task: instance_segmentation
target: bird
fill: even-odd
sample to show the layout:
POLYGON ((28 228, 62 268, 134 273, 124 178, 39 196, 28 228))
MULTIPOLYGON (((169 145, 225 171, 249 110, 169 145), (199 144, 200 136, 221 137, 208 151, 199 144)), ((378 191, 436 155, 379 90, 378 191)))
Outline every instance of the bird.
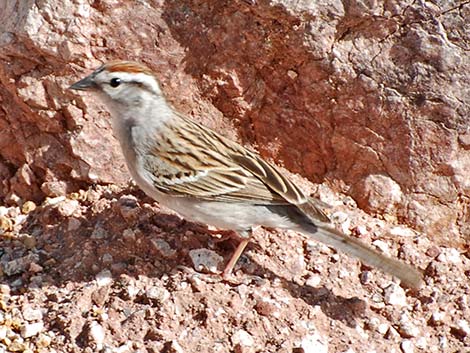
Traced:
POLYGON ((155 73, 147 65, 132 61, 115 60, 103 64, 87 76, 71 85, 69 89, 92 92, 97 95, 110 111, 114 135, 119 141, 129 171, 136 184, 149 196, 162 205, 177 212, 184 219, 236 232, 240 240, 222 274, 225 278, 231 276, 234 267, 250 240, 253 229, 258 226, 281 229, 288 229, 302 233, 319 242, 357 258, 364 263, 397 277, 405 287, 419 289, 423 283, 421 271, 406 263, 379 252, 357 239, 349 236, 336 229, 322 207, 322 202, 318 199, 308 196, 273 164, 266 161, 257 153, 197 122, 180 112, 170 104, 155 73))

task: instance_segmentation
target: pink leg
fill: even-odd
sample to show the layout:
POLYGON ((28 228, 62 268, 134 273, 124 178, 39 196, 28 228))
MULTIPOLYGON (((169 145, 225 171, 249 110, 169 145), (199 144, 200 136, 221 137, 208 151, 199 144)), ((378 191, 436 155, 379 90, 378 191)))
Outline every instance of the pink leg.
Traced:
POLYGON ((237 262, 239 258, 242 254, 249 242, 249 239, 242 239, 226 266, 222 274, 223 278, 225 278, 229 277, 232 273, 232 271, 237 262))

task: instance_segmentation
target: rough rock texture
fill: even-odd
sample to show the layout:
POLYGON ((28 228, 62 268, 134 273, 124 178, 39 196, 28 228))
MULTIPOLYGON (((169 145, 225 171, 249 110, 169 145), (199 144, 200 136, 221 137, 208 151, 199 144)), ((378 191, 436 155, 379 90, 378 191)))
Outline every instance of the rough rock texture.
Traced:
POLYGON ((107 114, 100 104, 66 90, 68 84, 105 60, 119 58, 136 59, 148 63, 158 74, 176 105, 212 126, 221 127, 233 125, 244 143, 255 145, 264 156, 285 164, 287 168, 315 182, 329 181, 335 187, 351 194, 365 210, 395 217, 445 242, 467 234, 470 155, 467 128, 469 109, 469 40, 466 19, 470 11, 468 4, 444 1, 436 3, 404 2, 330 1, 321 5, 306 1, 172 1, 160 2, 94 1, 90 3, 75 1, 21 2, 10 0, 0 3, 0 105, 0 174, 2 178, 0 197, 9 202, 22 202, 17 198, 38 200, 45 195, 63 194, 86 183, 121 182, 127 178, 119 152, 110 132, 107 114), (389 186, 393 184, 401 196, 390 203, 389 186))
MULTIPOLYGON (((361 352, 394 350, 455 351, 469 345, 468 280, 470 270, 465 245, 469 238, 470 135, 467 122, 470 111, 469 3, 454 1, 251 1, 181 1, 67 0, 17 1, 0 0, 0 279, 5 286, 0 288, 0 343, 14 350, 97 351, 105 347, 124 353, 129 336, 135 340, 127 351, 172 352, 187 351, 199 341, 201 351, 314 351, 361 352), (174 106, 208 125, 259 150, 261 154, 316 183, 323 200, 346 209, 336 215, 343 229, 360 237, 372 237, 374 245, 426 268, 427 286, 420 294, 407 296, 385 279, 352 267, 355 262, 316 248, 292 234, 261 232, 250 250, 256 262, 242 264, 243 275, 256 274, 249 284, 221 284, 176 267, 189 261, 188 251, 207 248, 207 236, 174 217, 167 218, 148 200, 139 204, 142 194, 122 196, 112 189, 100 190, 101 184, 126 184, 128 177, 117 143, 112 136, 107 110, 91 97, 66 90, 68 86, 104 61, 118 58, 142 61, 154 69, 174 106), (41 318, 28 315, 33 304, 45 312, 41 318), (353 208, 357 206, 387 222, 370 218, 353 208), (395 223, 405 223, 424 233, 419 234, 395 223), (355 202, 330 191, 351 195, 355 202)), ((227 258, 222 247, 208 247, 227 258)))
MULTIPOLYGON (((425 286, 417 292, 411 292, 394 283, 392 278, 294 232, 281 232, 259 229, 235 269, 234 278, 225 282, 209 267, 202 270, 192 254, 203 250, 222 258, 218 266, 218 274, 230 257, 235 244, 211 237, 203 227, 185 221, 160 207, 136 188, 97 185, 63 197, 49 198, 35 208, 0 207, 0 319, 0 352, 61 353, 69 352, 136 353, 196 352, 357 353, 390 352, 467 352, 470 343, 469 302, 470 255, 453 248, 436 246, 432 241, 408 228, 392 226, 353 207, 350 197, 339 201, 332 214, 342 229, 385 252, 413 264, 424 271, 425 286)), ((342 197, 323 188, 322 194, 338 201, 342 197)), ((309 182, 299 180, 300 185, 309 189, 309 182)))

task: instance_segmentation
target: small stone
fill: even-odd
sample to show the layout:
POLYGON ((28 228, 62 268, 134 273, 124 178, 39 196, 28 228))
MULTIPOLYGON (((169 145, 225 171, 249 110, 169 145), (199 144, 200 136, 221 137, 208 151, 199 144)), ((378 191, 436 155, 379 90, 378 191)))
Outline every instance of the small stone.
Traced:
POLYGON ((395 226, 397 227, 393 227, 389 232, 391 235, 399 237, 411 237, 415 236, 415 233, 409 228, 401 226, 395 226))
POLYGON ((46 195, 49 197, 53 197, 64 196, 66 193, 67 188, 67 184, 63 181, 52 181, 50 182, 46 182, 41 185, 41 189, 44 193, 46 195))
POLYGON ((390 251, 389 247, 387 243, 381 240, 376 240, 372 242, 373 245, 377 247, 380 251, 387 255, 390 255, 390 251))
POLYGON ((444 320, 445 314, 444 312, 436 311, 437 312, 433 312, 430 319, 431 324, 432 324, 435 326, 442 325, 444 320))
POLYGON ((418 348, 422 350, 425 350, 427 347, 427 342, 426 337, 422 336, 423 337, 420 337, 416 340, 415 345, 418 348))
POLYGON ((8 284, 1 283, 0 286, 0 293, 3 294, 9 295, 11 291, 11 290, 8 284))
POLYGON ((322 279, 320 275, 316 274, 311 274, 307 279, 305 283, 305 285, 307 285, 314 288, 320 285, 322 279))
POLYGON ((246 347, 251 347, 254 345, 254 341, 253 337, 249 333, 244 330, 240 329, 233 334, 231 338, 233 345, 238 345, 246 347))
POLYGON ((358 225, 352 229, 352 233, 358 237, 359 238, 363 238, 368 234, 367 227, 363 225, 358 225))
POLYGON ((42 204, 45 206, 53 206, 58 204, 66 200, 66 197, 64 196, 60 196, 56 197, 50 198, 49 197, 45 199, 44 203, 42 204))
POLYGON ((30 323, 26 324, 21 327, 21 335, 23 338, 27 338, 35 336, 39 334, 44 328, 44 326, 43 322, 38 322, 34 323, 30 323))
POLYGON ((212 250, 202 248, 200 249, 196 249, 189 251, 189 255, 193 263, 193 265, 196 271, 201 271, 205 270, 211 273, 217 273, 217 269, 219 264, 224 261, 222 257, 212 250))
POLYGON ((394 327, 390 326, 386 334, 385 333, 385 338, 391 340, 395 340, 399 338, 400 336, 398 332, 394 327))
POLYGON ((21 212, 24 214, 27 214, 35 210, 37 206, 36 205, 34 202, 30 201, 26 201, 22 206, 21 208, 21 212))
POLYGON ((20 241, 24 244, 27 249, 32 249, 36 247, 37 241, 35 237, 29 234, 20 234, 19 237, 20 241))
POLYGON ((4 340, 7 336, 7 327, 3 325, 1 326, 0 327, 0 341, 4 341, 4 340))
POLYGON ((29 254, 27 255, 17 259, 12 260, 4 264, 3 265, 3 272, 8 276, 10 276, 22 273, 26 271, 29 267, 29 265, 33 262, 37 262, 38 260, 38 255, 36 254, 29 254))
POLYGON ((364 271, 360 273, 360 277, 359 278, 362 285, 366 285, 370 283, 372 279, 373 275, 372 275, 371 271, 364 271))
POLYGON ((125 196, 121 196, 118 202, 119 211, 124 219, 128 221, 132 221, 136 219, 137 219, 139 212, 138 202, 137 198, 132 195, 123 195, 125 196))
POLYGON ((440 251, 442 252, 437 256, 437 260, 443 263, 447 263, 460 264, 462 260, 461 255, 459 251, 453 248, 444 248, 440 251))
POLYGON ((41 348, 45 348, 47 347, 51 344, 52 340, 53 339, 49 336, 43 333, 40 333, 36 341, 36 345, 41 348))
POLYGON ((70 232, 74 231, 80 228, 81 224, 80 220, 79 220, 75 218, 70 218, 68 219, 67 230, 70 232))
POLYGON ((105 264, 109 264, 113 262, 113 256, 111 254, 107 253, 103 254, 102 258, 102 262, 105 264))
POLYGON ((8 213, 8 208, 4 206, 0 206, 0 218, 6 216, 8 213))
POLYGON ((419 327, 413 324, 410 320, 407 315, 403 314, 402 314, 399 321, 398 330, 401 336, 405 338, 410 338, 417 337, 420 335, 420 331, 419 327))
POLYGON ((440 253, 441 251, 439 247, 434 245, 430 247, 429 247, 426 252, 426 255, 433 258, 437 257, 440 253))
POLYGON ((377 331, 378 332, 383 335, 385 335, 388 331, 390 327, 390 325, 386 323, 383 323, 378 326, 377 331))
POLYGON ((171 296, 171 295, 168 290, 162 287, 157 286, 153 286, 149 288, 145 291, 145 293, 146 297, 157 302, 162 303, 166 302, 171 296))
POLYGON ((89 330, 89 335, 92 341, 96 343, 99 348, 103 343, 105 338, 106 333, 104 329, 98 322, 94 321, 90 323, 89 330))
POLYGON ((185 352, 181 346, 176 340, 172 340, 170 346, 164 350, 165 352, 172 353, 185 353, 185 352))
POLYGON ((41 310, 33 308, 31 305, 25 305, 22 309, 23 318, 28 321, 38 321, 42 319, 43 315, 41 310))
POLYGON ((176 250, 172 249, 168 242, 160 238, 156 238, 158 239, 153 239, 152 238, 151 243, 156 250, 164 257, 167 258, 171 258, 175 256, 176 252, 176 250))
POLYGON ((104 239, 108 237, 108 232, 100 226, 98 224, 93 230, 92 234, 91 234, 90 238, 94 240, 99 240, 104 239))
POLYGON ((122 235, 124 240, 131 242, 135 242, 136 238, 136 231, 135 231, 132 229, 125 229, 122 235))
POLYGON ((452 331, 457 335, 461 337, 465 337, 470 335, 470 326, 467 320, 459 320, 456 325, 452 327, 452 331))
POLYGON ((326 353, 328 352, 328 348, 327 341, 318 334, 318 332, 315 332, 303 337, 299 348, 303 350, 303 353, 326 353))
POLYGON ((400 347, 403 352, 404 353, 412 353, 414 352, 414 348, 413 343, 409 340, 403 340, 400 345, 400 347))
POLYGON ((24 342, 17 340, 12 342, 8 345, 9 352, 24 352, 27 348, 27 344, 24 342))
POLYGON ((98 273, 95 278, 97 283, 99 287, 111 284, 113 281, 112 275, 110 271, 106 269, 98 273))
POLYGON ((298 73, 293 70, 288 70, 287 72, 287 76, 292 79, 294 80, 295 79, 298 77, 298 73))
POLYGON ((65 217, 69 217, 73 215, 77 210, 80 206, 80 205, 79 201, 66 199, 67 200, 65 200, 59 204, 58 209, 59 213, 63 216, 65 217))
POLYGON ((256 304, 254 308, 258 314, 263 316, 270 317, 279 317, 279 312, 278 307, 274 304, 276 303, 269 301, 261 300, 256 303, 256 304))
POLYGON ((13 223, 10 218, 8 218, 4 216, 0 216, 0 234, 2 234, 5 232, 14 230, 13 229, 13 223))
POLYGON ((380 324, 380 320, 378 318, 372 317, 366 323, 366 328, 372 331, 373 331, 377 330, 380 324))
POLYGON ((384 289, 384 302, 387 304, 392 305, 398 307, 402 307, 406 305, 407 305, 406 296, 404 289, 394 283, 392 283, 384 289))

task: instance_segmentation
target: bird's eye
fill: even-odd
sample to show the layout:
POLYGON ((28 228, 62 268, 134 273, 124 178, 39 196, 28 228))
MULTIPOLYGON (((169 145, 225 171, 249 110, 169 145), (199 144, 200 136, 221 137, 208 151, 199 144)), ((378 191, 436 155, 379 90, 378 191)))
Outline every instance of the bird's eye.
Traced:
POLYGON ((121 80, 118 78, 112 78, 109 83, 111 87, 115 88, 119 86, 121 84, 121 80))

